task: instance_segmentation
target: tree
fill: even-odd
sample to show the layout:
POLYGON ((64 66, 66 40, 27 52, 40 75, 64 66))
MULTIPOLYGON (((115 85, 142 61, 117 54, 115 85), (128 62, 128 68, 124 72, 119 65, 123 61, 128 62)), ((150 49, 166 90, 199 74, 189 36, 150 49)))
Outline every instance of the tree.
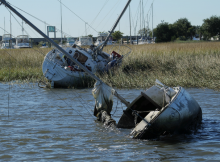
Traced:
POLYGON ((87 36, 92 38, 94 36, 90 34, 87 36))
POLYGON ((113 39, 117 40, 117 41, 121 39, 122 38, 124 33, 123 33, 119 31, 114 31, 116 32, 112 33, 113 39))
POLYGON ((201 27, 203 36, 206 39, 208 39, 215 36, 218 36, 220 40, 220 17, 214 16, 210 16, 212 17, 203 20, 203 23, 201 27))
POLYGON ((196 34, 194 35, 197 35, 201 41, 201 39, 202 31, 201 26, 197 26, 195 27, 196 29, 196 34))
POLYGON ((173 31, 177 39, 178 37, 181 41, 181 37, 182 38, 188 39, 192 37, 192 35, 195 36, 192 34, 195 34, 194 29, 191 24, 188 20, 187 18, 180 18, 182 19, 178 19, 172 26, 173 31))
POLYGON ((171 41, 172 31, 170 28, 168 23, 167 22, 163 23, 165 22, 158 24, 156 30, 155 37, 156 35, 156 43, 161 42, 167 42, 171 41))
POLYGON ((196 26, 191 26, 193 27, 188 28, 187 33, 188 36, 189 34, 191 41, 193 38, 196 34, 196 26))
POLYGON ((157 28, 154 28, 153 31, 153 33, 152 32, 150 29, 149 34, 149 36, 152 37, 152 34, 153 34, 155 35, 153 37, 157 37, 157 28))

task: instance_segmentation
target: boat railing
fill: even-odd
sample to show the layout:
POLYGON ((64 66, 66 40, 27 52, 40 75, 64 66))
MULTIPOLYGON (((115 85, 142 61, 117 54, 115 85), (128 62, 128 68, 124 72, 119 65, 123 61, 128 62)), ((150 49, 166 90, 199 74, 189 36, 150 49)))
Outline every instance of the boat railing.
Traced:
POLYGON ((46 58, 51 61, 54 61, 57 55, 58 57, 57 53, 58 55, 58 53, 55 49, 53 50, 46 55, 46 58))

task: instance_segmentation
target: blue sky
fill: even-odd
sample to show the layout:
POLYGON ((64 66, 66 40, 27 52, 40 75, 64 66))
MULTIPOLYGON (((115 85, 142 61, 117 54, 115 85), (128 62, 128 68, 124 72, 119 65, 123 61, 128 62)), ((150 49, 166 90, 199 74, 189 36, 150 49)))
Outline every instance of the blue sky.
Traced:
MULTIPOLYGON (((97 32, 108 31, 111 29, 117 18, 117 17, 121 12, 127 1, 128 0, 62 0, 62 3, 66 5, 70 9, 80 17, 80 19, 64 6, 62 7, 63 31, 74 37, 82 36, 86 34, 92 34, 93 36, 97 36, 97 32), (84 23, 86 22, 91 25, 95 30, 94 30, 84 23), (86 25, 87 30, 84 29, 86 25)), ((213 15, 220 16, 219 10, 220 0, 143 0, 144 6, 144 16, 146 21, 147 12, 149 17, 150 29, 152 29, 152 16, 151 5, 153 1, 153 27, 155 28, 163 19, 164 22, 173 23, 180 18, 186 18, 190 21, 192 25, 202 25, 204 19, 208 18, 213 15)), ((58 0, 6 0, 13 5, 19 8, 49 24, 55 26, 59 29, 61 29, 61 25, 60 4, 58 0)), ((130 5, 132 18, 132 35, 134 35, 136 25, 136 31, 140 30, 140 13, 139 4, 140 0, 132 0, 130 5)), ((5 27, 6 31, 10 32, 10 15, 7 9, 2 5, 0 7, 0 35, 4 35, 4 31, 1 28, 4 28, 4 17, 5 19, 5 27)), ((121 31, 126 35, 130 35, 129 18, 129 10, 127 10, 116 29, 121 31)), ((20 26, 12 16, 12 32, 13 36, 21 35, 22 33, 20 26)), ((34 24, 45 33, 45 24, 21 12, 24 15, 34 24)), ((23 26, 27 32, 32 38, 40 36, 26 25, 23 26)), ((16 18, 21 25, 21 18, 16 17, 16 18)), ((61 33, 57 31, 57 37, 60 37, 61 33)), ((52 32, 49 37, 53 37, 52 32)), ((145 20, 145 25, 147 24, 145 20)))

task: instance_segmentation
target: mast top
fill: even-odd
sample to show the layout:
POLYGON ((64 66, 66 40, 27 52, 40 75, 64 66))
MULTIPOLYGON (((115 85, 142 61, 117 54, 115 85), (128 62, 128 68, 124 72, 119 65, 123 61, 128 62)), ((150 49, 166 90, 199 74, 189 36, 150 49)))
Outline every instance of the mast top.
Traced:
POLYGON ((113 26, 111 30, 110 32, 109 30, 109 33, 104 42, 102 45, 101 47, 100 45, 100 48, 98 52, 101 53, 103 49, 106 45, 108 40, 109 40, 109 38, 117 26, 121 18, 129 5, 131 1, 132 0, 128 0, 127 4, 126 5, 121 13, 113 26))

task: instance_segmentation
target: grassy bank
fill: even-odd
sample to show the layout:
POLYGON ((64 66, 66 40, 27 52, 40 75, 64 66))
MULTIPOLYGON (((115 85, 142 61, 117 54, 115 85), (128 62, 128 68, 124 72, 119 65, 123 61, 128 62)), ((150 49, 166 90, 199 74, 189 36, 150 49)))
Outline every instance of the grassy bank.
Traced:
POLYGON ((41 79, 43 75, 42 74, 42 63, 45 55, 50 49, 43 49, 36 48, 32 49, 8 49, 0 50, 0 81, 5 81, 3 82, 18 80, 26 82, 35 82, 41 79))
POLYGON ((147 45, 132 46, 133 51, 126 59, 125 57, 122 67, 117 71, 107 77, 107 75, 102 77, 104 81, 116 87, 121 88, 143 88, 148 87, 154 84, 155 80, 158 79, 165 84, 169 86, 172 86, 195 87, 217 89, 220 89, 220 69, 219 71, 220 63, 220 42, 203 42, 199 43, 198 42, 194 43, 166 43, 147 45))
MULTIPOLYGON (((145 88, 153 85, 156 79, 158 79, 165 84, 169 86, 198 87, 203 88, 220 89, 220 69, 219 71, 220 63, 220 42, 197 42, 195 43, 166 43, 146 45, 130 46, 128 47, 132 48, 132 52, 129 56, 124 58, 122 66, 114 71, 112 74, 106 74, 101 76, 101 79, 115 87, 120 88, 145 88)), ((17 50, 0 50, 0 81, 18 80, 37 81, 43 78, 43 76, 41 68, 44 56, 50 49, 21 49, 17 50), (36 50, 40 50, 43 54, 38 53, 36 50)), ((120 49, 122 53, 126 53, 128 50, 121 47, 120 49)), ((111 51, 110 47, 106 47, 106 51, 111 51)))

